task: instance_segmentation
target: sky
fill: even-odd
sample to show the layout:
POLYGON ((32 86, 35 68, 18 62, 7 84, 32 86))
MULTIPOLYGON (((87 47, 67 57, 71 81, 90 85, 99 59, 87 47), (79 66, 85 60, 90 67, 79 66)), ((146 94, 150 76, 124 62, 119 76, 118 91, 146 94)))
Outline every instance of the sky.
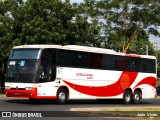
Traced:
POLYGON ((160 50, 160 37, 157 37, 153 35, 150 35, 150 39, 149 37, 150 42, 152 42, 154 47, 156 47, 154 48, 160 50))
POLYGON ((82 0, 70 0, 72 3, 77 2, 75 3, 80 3, 84 1, 82 0))

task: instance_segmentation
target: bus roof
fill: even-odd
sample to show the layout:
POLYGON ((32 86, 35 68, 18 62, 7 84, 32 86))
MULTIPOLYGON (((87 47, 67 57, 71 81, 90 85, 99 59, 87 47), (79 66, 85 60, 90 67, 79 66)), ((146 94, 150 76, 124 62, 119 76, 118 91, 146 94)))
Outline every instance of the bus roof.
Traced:
POLYGON ((75 45, 67 45, 63 46, 59 45, 23 45, 19 46, 15 46, 13 49, 29 48, 38 48, 42 49, 47 48, 54 48, 61 49, 72 50, 79 51, 92 52, 96 53, 111 54, 118 55, 127 56, 141 58, 145 58, 156 59, 156 58, 155 56, 147 55, 130 54, 120 53, 122 52, 117 52, 111 49, 107 49, 94 47, 83 46, 75 45))

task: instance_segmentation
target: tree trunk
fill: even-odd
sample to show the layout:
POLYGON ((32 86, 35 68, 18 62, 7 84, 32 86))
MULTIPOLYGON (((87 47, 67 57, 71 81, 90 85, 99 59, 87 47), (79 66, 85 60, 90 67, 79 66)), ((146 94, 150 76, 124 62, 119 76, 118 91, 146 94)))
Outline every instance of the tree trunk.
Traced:
MULTIPOLYGON (((133 43, 134 42, 138 35, 138 29, 136 29, 130 38, 129 42, 125 48, 124 50, 123 48, 123 52, 126 53, 127 53, 128 50, 132 42, 133 43)), ((124 46, 123 45, 123 47, 124 47, 124 46)))

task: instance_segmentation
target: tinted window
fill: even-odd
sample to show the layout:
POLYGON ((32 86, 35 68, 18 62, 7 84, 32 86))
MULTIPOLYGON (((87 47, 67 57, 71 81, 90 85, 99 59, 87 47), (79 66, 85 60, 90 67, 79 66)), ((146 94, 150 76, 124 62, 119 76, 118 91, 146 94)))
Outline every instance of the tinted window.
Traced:
POLYGON ((57 65, 71 66, 73 66, 73 52, 68 50, 57 50, 57 65))
POLYGON ((41 61, 42 60, 44 62, 51 63, 52 64, 56 64, 56 50, 54 49, 44 49, 42 53, 41 61))
POLYGON ((117 69, 120 70, 129 70, 130 68, 129 64, 130 65, 129 57, 119 56, 117 56, 117 69))
POLYGON ((145 72, 148 73, 155 73, 156 71, 156 69, 155 60, 142 58, 130 58, 130 67, 129 71, 145 72))
POLYGON ((46 65, 42 65, 40 70, 39 81, 40 83, 45 82, 47 82, 54 81, 56 77, 56 67, 54 66, 46 65))
POLYGON ((89 67, 94 68, 102 68, 103 55, 101 54, 90 53, 89 56, 89 67))
POLYGON ((145 60, 143 59, 139 59, 138 67, 138 71, 141 72, 147 72, 147 64, 145 60))
POLYGON ((149 59, 147 61, 148 67, 148 71, 146 72, 152 73, 156 73, 156 67, 155 60, 149 59))
POLYGON ((74 52, 74 66, 87 67, 88 67, 88 53, 84 52, 74 52))
POLYGON ((36 76, 38 65, 38 61, 36 60, 9 60, 7 68, 6 81, 9 82, 19 82, 30 83, 34 83, 36 80, 36 76))
POLYGON ((108 69, 113 70, 117 69, 117 56, 111 55, 104 55, 103 58, 103 65, 104 69, 108 69))
POLYGON ((37 59, 39 51, 39 49, 13 49, 10 55, 10 58, 8 59, 37 59))
POLYGON ((132 71, 138 71, 143 68, 140 67, 141 61, 141 59, 139 58, 130 58, 130 62, 129 65, 130 63, 129 67, 130 66, 129 70, 132 71))

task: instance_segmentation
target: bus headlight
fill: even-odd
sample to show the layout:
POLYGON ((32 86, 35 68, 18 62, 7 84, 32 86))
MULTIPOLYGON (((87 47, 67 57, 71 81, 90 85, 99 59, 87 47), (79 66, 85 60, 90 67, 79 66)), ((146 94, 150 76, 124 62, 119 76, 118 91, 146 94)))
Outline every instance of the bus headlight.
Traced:
POLYGON ((33 90, 33 88, 31 87, 26 87, 25 90, 33 90))
POLYGON ((10 86, 5 86, 5 89, 10 89, 10 86))

